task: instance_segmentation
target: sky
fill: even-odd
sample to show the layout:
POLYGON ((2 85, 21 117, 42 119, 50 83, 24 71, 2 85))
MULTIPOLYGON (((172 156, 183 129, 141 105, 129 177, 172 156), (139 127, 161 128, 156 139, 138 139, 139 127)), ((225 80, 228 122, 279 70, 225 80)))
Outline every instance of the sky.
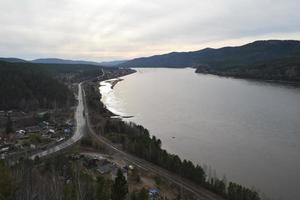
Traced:
POLYGON ((300 0, 0 0, 0 57, 17 57, 25 59, 46 58, 52 57, 69 59, 103 61, 125 59, 166 53, 174 51, 191 51, 210 47, 217 48, 225 46, 237 46, 257 40, 276 39, 291 39, 300 40, 300 0))

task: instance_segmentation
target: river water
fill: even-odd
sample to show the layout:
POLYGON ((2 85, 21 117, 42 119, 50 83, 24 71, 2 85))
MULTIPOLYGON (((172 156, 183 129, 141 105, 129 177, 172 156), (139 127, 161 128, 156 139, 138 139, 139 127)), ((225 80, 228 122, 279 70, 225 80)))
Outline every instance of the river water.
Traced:
POLYGON ((162 146, 170 152, 177 154, 182 158, 189 159, 202 165, 210 176, 216 175, 221 178, 225 175, 228 181, 234 181, 250 187, 255 187, 263 195, 275 200, 279 199, 292 200, 300 199, 300 88, 272 83, 220 77, 211 75, 196 74, 193 69, 154 69, 137 69, 137 73, 126 76, 112 90, 109 83, 101 83, 100 91, 103 95, 102 100, 111 111, 124 116, 135 116, 126 120, 138 123, 149 129, 151 133, 162 140, 162 146))

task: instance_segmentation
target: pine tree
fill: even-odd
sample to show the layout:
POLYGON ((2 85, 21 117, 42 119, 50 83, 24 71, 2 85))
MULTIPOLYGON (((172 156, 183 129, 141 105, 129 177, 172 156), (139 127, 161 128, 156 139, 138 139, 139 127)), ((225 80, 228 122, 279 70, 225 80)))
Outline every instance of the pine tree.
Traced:
POLYGON ((6 134, 9 134, 13 132, 13 124, 10 116, 7 117, 6 129, 4 130, 6 130, 6 134))
POLYGON ((110 199, 109 196, 109 188, 107 188, 107 183, 103 177, 99 176, 98 178, 97 176, 96 189, 96 200, 106 200, 110 199))
POLYGON ((11 173, 11 171, 5 165, 3 161, 0 161, 0 199, 10 200, 14 199, 15 191, 15 189, 13 179, 11 173))
POLYGON ((141 188, 143 189, 139 192, 138 196, 138 200, 148 200, 149 198, 148 192, 145 188, 141 188))
POLYGON ((119 169, 117 173, 117 176, 114 183, 112 187, 112 194, 111 196, 112 200, 121 200, 125 199, 126 196, 128 192, 128 187, 127 182, 124 176, 123 175, 122 171, 119 169))

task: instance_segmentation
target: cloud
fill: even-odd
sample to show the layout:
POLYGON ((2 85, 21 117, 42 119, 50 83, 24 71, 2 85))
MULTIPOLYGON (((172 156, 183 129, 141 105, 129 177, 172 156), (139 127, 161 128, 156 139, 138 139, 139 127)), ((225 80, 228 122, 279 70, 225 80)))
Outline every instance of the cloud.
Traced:
POLYGON ((2 11, 0 15, 0 56, 12 56, 30 59, 40 57, 56 57, 76 59, 105 60, 143 56, 172 51, 181 51, 201 49, 208 46, 217 47, 221 45, 240 44, 258 39, 278 38, 285 39, 300 39, 300 14, 297 10, 300 6, 300 2, 296 0, 213 0, 150 0, 146 1, 134 0, 87 0, 83 1, 79 0, 1 0, 0 5, 2 11))

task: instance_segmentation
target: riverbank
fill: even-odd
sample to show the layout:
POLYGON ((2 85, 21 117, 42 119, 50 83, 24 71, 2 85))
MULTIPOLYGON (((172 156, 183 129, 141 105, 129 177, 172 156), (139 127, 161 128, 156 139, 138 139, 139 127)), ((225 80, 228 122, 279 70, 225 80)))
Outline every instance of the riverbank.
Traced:
MULTIPOLYGON (((103 101, 102 97, 111 92, 118 83, 124 80, 122 77, 125 77, 123 76, 120 77, 106 80, 100 82, 99 87, 99 91, 101 95, 101 101, 103 101)), ((118 112, 115 110, 111 108, 107 105, 105 105, 107 109, 108 110, 109 110, 111 114, 111 118, 112 118, 126 119, 131 118, 135 116, 125 115, 122 113, 118 112)), ((128 75, 130 75, 129 73, 128 75)), ((127 76, 126 74, 125 76, 127 76)))
POLYGON ((111 85, 111 89, 113 89, 116 85, 117 83, 124 80, 124 79, 119 78, 117 79, 112 81, 111 85))
POLYGON ((229 72, 225 72, 211 71, 206 69, 202 69, 196 68, 195 73, 200 74, 205 74, 218 76, 226 78, 242 79, 245 80, 262 82, 278 84, 289 85, 300 87, 300 81, 284 80, 278 79, 274 79, 267 77, 260 77, 257 75, 250 75, 234 73, 229 72))

